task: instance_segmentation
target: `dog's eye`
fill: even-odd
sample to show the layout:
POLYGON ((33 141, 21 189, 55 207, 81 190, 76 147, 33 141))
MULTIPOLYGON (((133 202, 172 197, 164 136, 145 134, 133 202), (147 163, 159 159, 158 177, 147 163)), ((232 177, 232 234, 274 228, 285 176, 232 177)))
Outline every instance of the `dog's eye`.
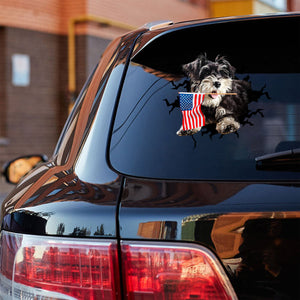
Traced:
POLYGON ((220 70, 220 75, 223 77, 230 77, 230 73, 226 68, 225 70, 224 68, 220 70))
POLYGON ((202 79, 209 76, 210 75, 210 71, 208 69, 204 68, 205 69, 201 70, 200 77, 202 79))

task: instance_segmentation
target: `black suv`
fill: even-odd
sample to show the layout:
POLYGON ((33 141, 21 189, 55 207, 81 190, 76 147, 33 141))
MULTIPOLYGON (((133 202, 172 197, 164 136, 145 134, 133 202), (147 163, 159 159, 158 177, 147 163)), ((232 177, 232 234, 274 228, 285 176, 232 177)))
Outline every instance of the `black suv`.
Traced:
POLYGON ((18 184, 2 204, 0 263, 0 299, 133 299, 146 300, 169 299, 182 300, 211 299, 300 299, 300 91, 300 14, 281 14, 275 15, 202 20, 178 23, 152 24, 114 40, 107 49, 82 90, 67 121, 52 157, 48 160, 40 163, 19 181, 18 176, 22 168, 28 170, 40 160, 46 160, 41 156, 23 157, 7 163, 4 172, 7 179, 18 184), (191 127, 183 127, 184 120, 196 119, 195 106, 205 122, 191 127), (189 101, 190 108, 185 108, 184 101, 189 101), (200 104, 194 101, 199 96, 200 104))

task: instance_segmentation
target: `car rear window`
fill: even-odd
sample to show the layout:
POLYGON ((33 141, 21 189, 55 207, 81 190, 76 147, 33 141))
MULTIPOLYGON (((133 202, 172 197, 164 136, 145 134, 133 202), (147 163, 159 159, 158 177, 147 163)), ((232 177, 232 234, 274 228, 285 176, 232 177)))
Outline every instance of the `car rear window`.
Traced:
MULTIPOLYGON (((299 161, 283 164, 279 169, 271 163, 268 167, 258 167, 257 158, 269 154, 300 148, 300 106, 299 17, 282 17, 276 20, 272 18, 230 22, 230 21, 208 24, 192 25, 162 33, 154 38, 134 56, 128 69, 118 106, 112 133, 109 154, 110 162, 114 169, 127 175, 150 178, 196 180, 285 180, 299 179, 299 161), (207 123, 195 134, 181 136, 177 134, 184 119, 179 102, 179 92, 191 92, 193 79, 191 75, 184 72, 182 66, 196 60, 200 55, 205 56, 207 60, 216 63, 216 57, 224 57, 219 63, 229 62, 235 70, 234 82, 244 82, 247 87, 247 110, 239 120, 239 128, 233 132, 218 132, 218 122, 224 118, 207 123)), ((220 79, 219 72, 214 78, 220 79)), ((229 76, 226 72, 223 77, 229 76)))

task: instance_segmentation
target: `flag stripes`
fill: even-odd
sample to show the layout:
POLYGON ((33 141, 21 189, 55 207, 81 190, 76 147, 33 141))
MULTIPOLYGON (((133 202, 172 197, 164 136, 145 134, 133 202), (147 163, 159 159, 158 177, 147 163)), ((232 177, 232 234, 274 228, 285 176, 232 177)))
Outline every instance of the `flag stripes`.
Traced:
POLYGON ((180 106, 182 113, 183 118, 182 123, 183 130, 188 130, 200 127, 205 126, 205 118, 201 110, 201 105, 206 94, 202 93, 179 93, 180 99, 180 106))

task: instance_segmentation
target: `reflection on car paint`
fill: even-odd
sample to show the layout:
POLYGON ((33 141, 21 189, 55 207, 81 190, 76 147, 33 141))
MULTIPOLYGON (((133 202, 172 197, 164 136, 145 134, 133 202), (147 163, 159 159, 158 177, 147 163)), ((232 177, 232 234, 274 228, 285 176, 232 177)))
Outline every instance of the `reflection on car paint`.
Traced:
POLYGON ((55 175, 55 181, 50 184, 41 186, 19 209, 15 208, 10 213, 5 215, 3 222, 3 229, 9 229, 22 233, 31 232, 37 234, 42 234, 68 236, 115 236, 115 207, 120 186, 120 179, 106 185, 96 185, 81 181, 73 172, 64 172, 55 175), (105 210, 105 214, 99 219, 99 214, 103 214, 105 210), (88 223, 88 228, 84 225, 88 223))

